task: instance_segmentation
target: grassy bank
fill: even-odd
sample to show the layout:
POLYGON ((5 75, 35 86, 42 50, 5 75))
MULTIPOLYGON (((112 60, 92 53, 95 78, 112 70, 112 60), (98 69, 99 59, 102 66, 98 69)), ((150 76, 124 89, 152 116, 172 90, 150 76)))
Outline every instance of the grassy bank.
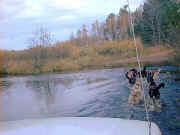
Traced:
MULTIPOLYGON (((6 73, 10 75, 22 75, 33 74, 46 73, 61 72, 59 73, 66 72, 73 72, 83 70, 94 69, 111 68, 125 66, 131 66, 136 65, 136 61, 135 57, 136 55, 134 46, 133 41, 129 40, 118 42, 108 42, 100 44, 85 46, 74 46, 67 43, 45 48, 41 47, 38 47, 22 51, 3 51, 3 70, 1 70, 1 73, 6 73)), ((169 48, 165 46, 161 45, 157 45, 153 47, 148 48, 144 48, 140 40, 137 40, 137 44, 139 49, 140 55, 142 59, 145 58, 143 62, 145 64, 166 64, 171 62, 172 58, 168 57, 173 54, 173 51, 169 52, 169 48), (157 58, 152 56, 155 54, 163 53, 161 52, 166 52, 161 55, 157 55, 157 58), (163 59, 167 57, 169 59, 163 59), (160 59, 158 62, 157 59, 160 59)))

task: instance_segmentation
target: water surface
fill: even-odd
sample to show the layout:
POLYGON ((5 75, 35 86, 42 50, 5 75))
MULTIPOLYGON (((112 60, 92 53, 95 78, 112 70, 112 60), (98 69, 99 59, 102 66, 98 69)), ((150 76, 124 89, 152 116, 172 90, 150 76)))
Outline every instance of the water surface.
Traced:
MULTIPOLYGON (((34 76, 15 77, 11 77, 3 78, 3 83, 4 83, 2 95, 2 107, 1 111, 2 117, 2 121, 10 121, 35 118, 60 117, 64 116, 68 116, 72 117, 76 116, 83 117, 104 117, 123 118, 127 119, 133 113, 133 119, 141 120, 145 120, 145 113, 143 104, 136 106, 132 109, 127 103, 130 90, 129 90, 127 82, 124 75, 127 69, 119 68, 121 69, 116 69, 96 70, 83 73, 65 74, 50 74, 34 76)), ((150 112, 150 117, 152 121, 157 123, 161 129, 164 135, 178 135, 180 132, 180 82, 174 80, 175 78, 180 77, 179 73, 174 74, 161 73, 156 83, 164 82, 167 86, 161 90, 161 102, 167 105, 167 106, 163 108, 161 112, 150 112)), ((164 71, 171 71, 176 70, 176 67, 162 67, 164 71)), ((153 70, 157 70, 157 67, 154 67, 153 70)))

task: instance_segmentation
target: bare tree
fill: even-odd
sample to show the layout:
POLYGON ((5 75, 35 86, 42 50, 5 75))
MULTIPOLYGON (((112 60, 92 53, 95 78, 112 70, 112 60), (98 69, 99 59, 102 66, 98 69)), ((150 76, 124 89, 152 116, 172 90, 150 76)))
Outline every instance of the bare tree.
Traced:
POLYGON ((75 39, 73 31, 70 36, 70 43, 73 45, 75 45, 75 39))
POLYGON ((30 48, 38 46, 42 46, 47 47, 53 45, 55 41, 54 38, 54 36, 48 31, 46 27, 41 26, 40 28, 36 29, 33 33, 33 35, 28 39, 29 45, 30 43, 30 48))
POLYGON ((47 50, 49 46, 53 45, 55 40, 54 39, 51 33, 49 32, 48 31, 45 27, 41 27, 36 30, 35 31, 32 37, 29 38, 28 41, 30 45, 29 46, 29 52, 30 58, 31 56, 34 62, 34 72, 41 72, 41 69, 48 57, 48 50, 47 50))
POLYGON ((82 36, 83 44, 87 46, 88 46, 88 31, 85 24, 82 26, 82 36))
POLYGON ((96 22, 92 24, 92 31, 91 29, 92 33, 91 35, 92 37, 93 41, 97 42, 100 41, 101 37, 101 33, 99 23, 96 19, 96 22))

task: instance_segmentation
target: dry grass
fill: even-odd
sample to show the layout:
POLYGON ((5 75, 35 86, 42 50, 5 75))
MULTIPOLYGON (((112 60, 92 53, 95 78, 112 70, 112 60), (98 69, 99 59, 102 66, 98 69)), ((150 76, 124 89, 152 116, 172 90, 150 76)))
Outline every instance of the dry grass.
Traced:
MULTIPOLYGON (((41 60, 41 55, 40 55, 42 51, 41 48, 34 48, 34 50, 29 50, 21 52, 6 52, 4 57, 9 60, 7 60, 2 64, 6 66, 6 72, 9 74, 27 74, 43 72, 54 72, 73 71, 92 68, 99 68, 112 67, 116 66, 116 62, 120 60, 122 61, 122 63, 127 60, 126 59, 135 57, 136 54, 134 44, 132 40, 125 40, 127 41, 115 42, 107 42, 102 44, 85 46, 73 46, 69 44, 64 43, 64 44, 53 46, 55 47, 50 47, 45 50, 47 55, 46 59, 41 60), (35 68, 34 60, 34 56, 37 56, 38 60, 39 61, 35 61, 40 65, 40 68, 35 68), (115 64, 112 63, 114 62, 115 64)), ((137 45, 139 49, 141 56, 152 55, 150 54, 158 53, 163 51, 167 51, 168 49, 167 47, 162 45, 158 45, 154 47, 146 48, 144 48, 140 40, 138 38, 137 40, 137 45)))

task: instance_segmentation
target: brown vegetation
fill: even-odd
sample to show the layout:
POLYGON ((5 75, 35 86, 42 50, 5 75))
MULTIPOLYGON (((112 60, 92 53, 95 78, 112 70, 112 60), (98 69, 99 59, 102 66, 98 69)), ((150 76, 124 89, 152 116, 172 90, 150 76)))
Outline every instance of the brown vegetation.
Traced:
MULTIPOLYGON (((0 50, 0 73, 1 75, 3 71, 2 70, 2 63, 3 65, 2 60, 2 50, 0 50)), ((0 81, 1 83, 1 79, 0 81)), ((0 87, 1 87, 1 86, 0 85, 0 87)))
MULTIPOLYGON (((55 42, 51 33, 44 28, 37 30, 29 40, 29 49, 21 51, 3 51, 3 63, 0 63, 4 67, 0 68, 0 73, 6 74, 32 74, 50 72, 56 72, 73 71, 85 69, 114 67, 132 64, 136 63, 136 54, 134 44, 132 38, 132 30, 129 26, 129 15, 127 9, 127 5, 121 8, 119 14, 116 15, 112 13, 108 15, 105 21, 101 23, 96 21, 90 28, 84 25, 79 29, 75 35, 73 33, 68 41, 59 43, 55 42)), ((172 45, 175 44, 179 45, 179 38, 173 38, 179 36, 179 20, 174 17, 168 19, 165 13, 169 14, 168 16, 176 15, 179 19, 179 7, 177 7, 177 3, 172 2, 170 3, 166 1, 167 5, 171 4, 171 8, 164 8, 162 1, 153 0, 150 2, 145 2, 145 4, 132 13, 134 25, 134 30, 137 37, 137 44, 142 62, 150 64, 156 62, 156 63, 167 62, 173 53, 165 44, 169 44, 170 47, 174 49, 172 45), (174 42, 168 42, 172 40, 174 42), (162 7, 160 11, 160 7, 162 7), (169 32, 173 31, 173 33, 169 32)), ((178 54, 175 58, 179 61, 180 57, 178 54)), ((0 54, 2 55, 2 50, 0 54)))
MULTIPOLYGON (((122 61, 126 62, 125 59, 135 57, 135 50, 134 45, 132 40, 127 40, 123 41, 119 41, 105 42, 98 45, 98 44, 86 46, 75 46, 68 42, 62 43, 57 44, 54 46, 47 47, 39 46, 22 51, 3 51, 3 67, 4 71, 2 72, 6 72, 9 74, 30 74, 37 73, 54 72, 75 71, 85 69, 112 67, 117 64, 117 61, 122 61)), ((140 40, 138 38, 137 43, 141 56, 145 55, 150 54, 164 50, 166 52, 167 48, 162 46, 158 46, 149 48, 144 48, 140 40)), ((123 62, 120 62, 119 66, 123 65, 123 62)), ((130 63, 135 62, 134 60, 131 60, 130 63)))

